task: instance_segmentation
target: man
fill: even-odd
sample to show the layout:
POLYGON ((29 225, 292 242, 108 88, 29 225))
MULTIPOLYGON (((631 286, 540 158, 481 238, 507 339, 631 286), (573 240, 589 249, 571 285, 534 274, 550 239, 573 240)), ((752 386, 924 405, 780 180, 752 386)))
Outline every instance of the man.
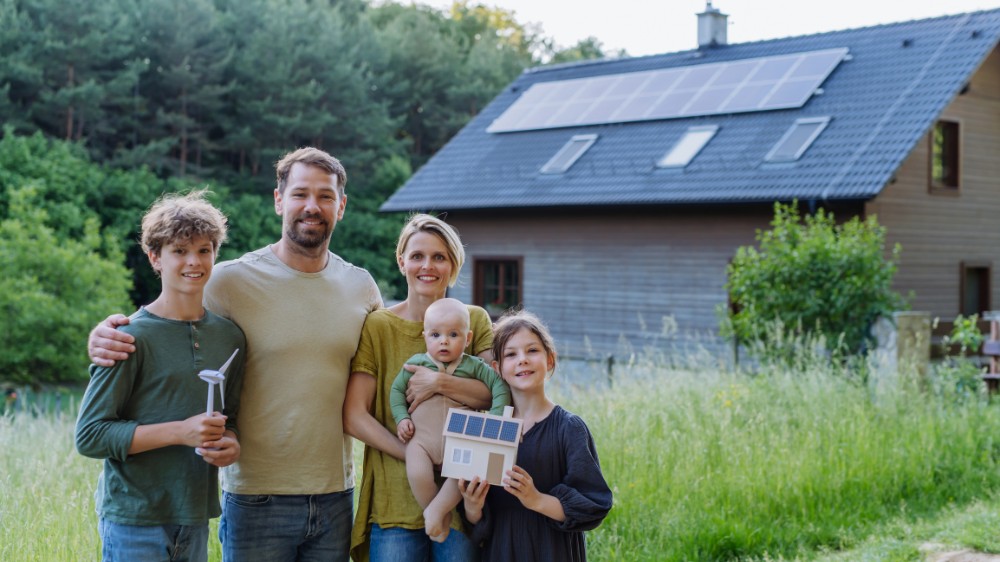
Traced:
MULTIPOLYGON (((220 532, 224 560, 298 561, 348 559, 354 480, 351 439, 343 433, 342 409, 350 365, 366 315, 382 305, 376 283, 366 271, 347 263, 328 249, 332 233, 344 213, 346 173, 337 159, 316 148, 302 148, 284 156, 276 166, 275 210, 282 218, 282 234, 279 242, 217 266, 205 289, 205 307, 233 321, 246 333, 248 353, 238 428, 242 457, 223 471, 224 504, 220 532)), ((97 365, 110 365, 134 350, 130 336, 113 329, 128 322, 124 316, 113 315, 92 331, 89 344, 91 358, 97 365)))

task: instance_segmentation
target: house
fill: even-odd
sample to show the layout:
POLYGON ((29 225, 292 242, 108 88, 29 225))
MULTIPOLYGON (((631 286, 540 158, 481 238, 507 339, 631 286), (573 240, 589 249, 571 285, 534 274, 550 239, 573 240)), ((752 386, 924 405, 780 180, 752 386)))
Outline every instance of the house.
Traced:
POLYGON ((493 485, 501 485, 501 481, 506 471, 511 470, 516 461, 516 454, 522 431, 522 420, 512 417, 513 407, 507 406, 502 416, 454 408, 449 409, 444 431, 445 447, 441 472, 444 477, 459 478, 470 481, 477 476, 486 480, 493 485))
POLYGON ((811 35, 739 44, 726 43, 725 15, 710 6, 699 17, 699 48, 660 55, 530 68, 506 88, 382 206, 382 210, 445 212, 466 243, 469 261, 452 296, 487 307, 493 314, 520 303, 545 318, 565 355, 625 354, 643 347, 694 340, 719 346, 717 308, 726 303, 726 267, 738 247, 755 243, 755 230, 769 227, 774 202, 798 201, 806 211, 825 207, 841 219, 875 214, 888 231, 888 243, 903 246, 895 289, 916 295, 910 306, 943 318, 989 310, 1000 303, 994 267, 1000 242, 1000 9, 811 35))

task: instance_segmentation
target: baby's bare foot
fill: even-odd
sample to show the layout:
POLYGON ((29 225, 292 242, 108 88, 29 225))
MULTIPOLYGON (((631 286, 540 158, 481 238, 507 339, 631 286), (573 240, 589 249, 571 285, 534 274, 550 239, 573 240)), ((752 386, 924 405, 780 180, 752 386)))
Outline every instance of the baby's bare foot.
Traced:
POLYGON ((444 542, 450 531, 451 515, 450 511, 441 514, 430 505, 424 510, 425 528, 425 532, 431 540, 440 543, 444 542))

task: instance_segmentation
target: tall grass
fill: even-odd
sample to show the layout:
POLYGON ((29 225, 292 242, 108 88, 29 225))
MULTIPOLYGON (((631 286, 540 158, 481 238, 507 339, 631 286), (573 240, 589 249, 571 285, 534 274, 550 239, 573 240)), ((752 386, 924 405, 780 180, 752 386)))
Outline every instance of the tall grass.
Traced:
MULTIPOLYGON (((1000 435, 1000 407, 979 397, 942 391, 941 384, 922 391, 894 379, 859 380, 837 366, 817 361, 758 375, 733 374, 714 368, 667 368, 659 361, 620 369, 613 387, 573 388, 563 372, 552 379, 557 401, 585 418, 595 437, 605 475, 615 493, 615 508, 601 527, 587 535, 592 560, 735 560, 813 559, 870 541, 872 535, 938 514, 950 513, 1000 490, 1000 449, 993 436, 1000 435)), ((76 455, 72 442, 73 417, 67 414, 41 415, 23 412, 0 417, 0 561, 90 560, 100 558, 92 496, 101 462, 76 455)), ((213 524, 210 560, 220 560, 213 524)))
POLYGON ((0 561, 39 561, 100 560, 100 551, 93 497, 101 462, 77 455, 73 443, 72 432, 75 419, 64 414, 34 416, 26 411, 16 415, 0 416, 0 561))
POLYGON ((845 376, 838 367, 815 364, 805 371, 786 371, 753 376, 716 372, 664 371, 617 385, 612 392, 565 392, 567 407, 582 414, 595 435, 604 472, 615 492, 616 506, 602 527, 590 535, 590 552, 595 560, 706 560, 809 558, 820 551, 850 548, 878 529, 881 522, 929 515, 1000 489, 998 446, 993 436, 1000 430, 1000 410, 981 399, 960 400, 950 393, 921 392, 904 384, 877 384, 845 376))

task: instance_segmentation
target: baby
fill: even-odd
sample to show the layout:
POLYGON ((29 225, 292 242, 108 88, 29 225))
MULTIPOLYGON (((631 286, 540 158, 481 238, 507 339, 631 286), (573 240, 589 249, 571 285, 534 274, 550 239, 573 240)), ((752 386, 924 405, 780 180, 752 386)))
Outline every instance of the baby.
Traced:
MULTIPOLYGON (((406 471, 414 496, 424 509, 425 529, 430 539, 441 542, 448 536, 452 509, 463 499, 454 479, 447 479, 439 493, 435 480, 435 466, 441 466, 444 448, 443 429, 449 408, 465 406, 440 395, 436 395, 417 406, 411 420, 406 399, 406 390, 411 373, 403 368, 394 380, 390 396, 390 407, 397 426, 397 436, 406 444, 406 471)), ((504 406, 510 405, 510 390, 506 383, 481 359, 463 352, 473 339, 468 308, 457 299, 443 298, 430 305, 425 313, 423 334, 428 352, 412 356, 406 363, 425 366, 453 376, 479 379, 492 390, 493 400, 490 412, 502 416, 504 406)))

